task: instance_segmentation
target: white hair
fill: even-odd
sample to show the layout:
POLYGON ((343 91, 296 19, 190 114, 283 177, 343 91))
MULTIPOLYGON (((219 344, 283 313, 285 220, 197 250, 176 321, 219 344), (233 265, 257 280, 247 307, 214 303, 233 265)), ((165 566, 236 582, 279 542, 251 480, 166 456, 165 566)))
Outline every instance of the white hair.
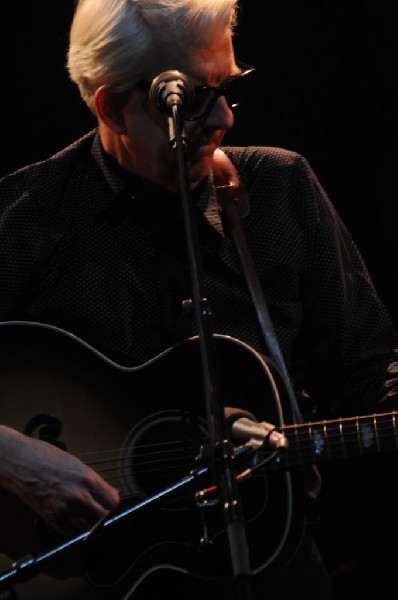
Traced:
POLYGON ((153 78, 159 70, 178 69, 181 63, 191 50, 206 46, 228 31, 232 34, 236 23, 237 6, 238 0, 78 0, 71 28, 67 61, 67 67, 70 77, 77 85, 84 101, 94 113, 93 97, 97 88, 102 85, 113 85, 117 91, 123 92, 133 87, 140 80, 153 78))

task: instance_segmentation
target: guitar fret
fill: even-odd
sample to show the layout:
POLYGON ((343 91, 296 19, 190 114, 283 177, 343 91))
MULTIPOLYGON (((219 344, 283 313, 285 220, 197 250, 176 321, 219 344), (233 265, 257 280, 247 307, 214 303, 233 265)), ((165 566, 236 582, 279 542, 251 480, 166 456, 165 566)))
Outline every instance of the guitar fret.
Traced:
POLYGON ((375 435, 376 446, 378 451, 380 451, 380 443, 378 431, 377 422, 377 418, 378 417, 374 416, 373 421, 373 427, 375 435))
POLYGON ((319 452, 319 447, 318 440, 319 442, 318 434, 318 430, 315 426, 314 428, 312 423, 309 423, 309 438, 310 442, 309 451, 309 460, 312 461, 316 461, 317 459, 317 455, 319 452))
POLYGON ((292 452, 291 456, 289 454, 289 459, 291 458, 292 460, 292 464, 299 464, 304 462, 301 446, 300 437, 301 427, 295 426, 294 431, 294 442, 292 439, 292 448, 293 452, 292 452))
POLYGON ((327 423, 328 422, 324 421, 322 431, 323 429, 323 437, 326 450, 327 458, 330 458, 330 446, 329 442, 328 431, 327 423))
POLYGON ((343 423, 341 419, 334 421, 328 425, 328 458, 338 459, 346 457, 346 449, 344 441, 343 430, 343 423))
POLYGON ((360 429, 362 442, 363 454, 369 454, 375 451, 381 451, 381 447, 380 438, 378 430, 378 422, 377 417, 375 414, 374 416, 361 419, 360 429))
POLYGON ((362 445, 362 454, 364 455, 375 452, 375 445, 376 436, 375 423, 375 417, 364 417, 360 423, 360 434, 362 445))
POLYGON ((341 447, 343 457, 344 459, 347 455, 344 439, 343 430, 343 422, 340 418, 339 423, 339 433, 340 437, 341 447))
POLYGON ((312 436, 312 441, 314 457, 315 461, 316 461, 323 457, 323 452, 326 447, 326 454, 329 454, 328 440, 327 436, 326 421, 323 427, 318 427, 311 423, 311 429, 313 433, 312 436))
POLYGON ((308 458, 308 462, 311 462, 312 458, 312 456, 315 452, 314 441, 313 442, 312 432, 312 428, 311 423, 309 423, 308 428, 308 437, 309 443, 308 447, 307 454, 309 454, 308 458))
POLYGON ((362 439, 360 426, 358 418, 355 419, 355 420, 357 436, 359 449, 359 454, 362 455, 363 455, 364 451, 363 441, 362 439))
POLYGON ((363 450, 363 446, 357 419, 356 418, 352 419, 342 419, 342 422, 341 426, 344 437, 344 457, 348 457, 354 455, 362 454, 363 450))
POLYGON ((396 423, 395 412, 394 414, 380 415, 375 416, 375 427, 377 427, 377 439, 378 447, 379 451, 389 451, 397 449, 397 440, 396 423))

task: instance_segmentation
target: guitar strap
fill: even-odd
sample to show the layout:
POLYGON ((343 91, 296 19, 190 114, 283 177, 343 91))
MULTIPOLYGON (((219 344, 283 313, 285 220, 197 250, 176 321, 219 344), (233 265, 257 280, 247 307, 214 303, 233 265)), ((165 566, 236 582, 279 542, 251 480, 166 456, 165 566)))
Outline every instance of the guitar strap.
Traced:
POLYGON ((226 154, 218 148, 214 154, 213 173, 219 209, 226 213, 229 223, 232 237, 235 243, 256 312, 258 321, 262 332, 269 355, 277 367, 286 389, 291 405, 292 414, 296 422, 303 422, 303 420, 282 353, 273 326, 263 292, 241 223, 241 219, 246 217, 250 211, 250 204, 248 195, 234 165, 226 154))

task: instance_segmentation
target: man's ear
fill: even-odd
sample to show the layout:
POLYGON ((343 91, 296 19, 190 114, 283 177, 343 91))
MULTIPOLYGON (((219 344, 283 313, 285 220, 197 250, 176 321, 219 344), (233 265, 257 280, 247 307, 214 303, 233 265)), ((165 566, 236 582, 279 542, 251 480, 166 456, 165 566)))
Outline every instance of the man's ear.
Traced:
POLYGON ((126 101, 125 95, 116 93, 108 85, 103 85, 96 90, 94 100, 96 110, 98 118, 108 127, 118 134, 123 134, 127 132, 124 124, 124 118, 122 109, 126 101))

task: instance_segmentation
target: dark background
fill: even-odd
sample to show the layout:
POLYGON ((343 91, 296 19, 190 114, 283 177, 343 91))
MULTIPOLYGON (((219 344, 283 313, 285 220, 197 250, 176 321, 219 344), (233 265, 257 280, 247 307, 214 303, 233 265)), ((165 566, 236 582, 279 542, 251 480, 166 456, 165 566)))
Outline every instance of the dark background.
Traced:
MULTIPOLYGON (((397 120, 396 111, 398 96, 396 90, 397 68, 396 35, 398 8, 395 0, 359 2, 344 0, 322 0, 290 1, 242 0, 240 23, 235 40, 238 57, 258 67, 257 80, 251 97, 240 108, 235 127, 226 139, 231 144, 255 144, 280 146, 301 152, 308 158, 360 247, 380 293, 394 319, 398 322, 398 294, 396 287, 398 267, 396 225, 398 221, 396 151, 397 120)), ((0 45, 2 59, 1 88, 2 141, 0 146, 0 175, 55 152, 91 128, 94 121, 68 77, 64 66, 68 35, 73 9, 73 0, 42 0, 36 3, 10 3, 7 8, 8 16, 2 19, 0 45)))
MULTIPOLYGON (((398 323, 398 261, 396 228, 398 224, 396 149, 397 121, 397 57, 395 40, 398 22, 396 0, 357 2, 350 0, 320 0, 290 1, 242 0, 240 22, 235 40, 238 57, 258 67, 257 81, 251 96, 239 109, 236 126, 226 139, 229 144, 244 145, 252 144, 281 146, 300 152, 308 158, 351 232, 364 256, 377 288, 394 320, 398 323)), ((10 3, 1 25, 1 92, 2 138, 0 150, 0 175, 47 156, 65 146, 94 126, 94 120, 69 81, 64 67, 69 25, 72 17, 73 0, 10 3)), ((390 481, 393 467, 385 460, 365 465, 355 462, 343 467, 333 468, 325 502, 326 531, 335 541, 326 548, 332 565, 360 556, 362 563, 368 549, 372 557, 372 545, 380 542, 378 525, 373 524, 375 510, 379 511, 385 497, 377 492, 377 473, 390 481)), ((377 551, 379 561, 351 571, 370 590, 369 575, 374 585, 381 568, 389 564, 384 552, 377 551)), ((350 589, 343 575, 344 590, 350 589)))

